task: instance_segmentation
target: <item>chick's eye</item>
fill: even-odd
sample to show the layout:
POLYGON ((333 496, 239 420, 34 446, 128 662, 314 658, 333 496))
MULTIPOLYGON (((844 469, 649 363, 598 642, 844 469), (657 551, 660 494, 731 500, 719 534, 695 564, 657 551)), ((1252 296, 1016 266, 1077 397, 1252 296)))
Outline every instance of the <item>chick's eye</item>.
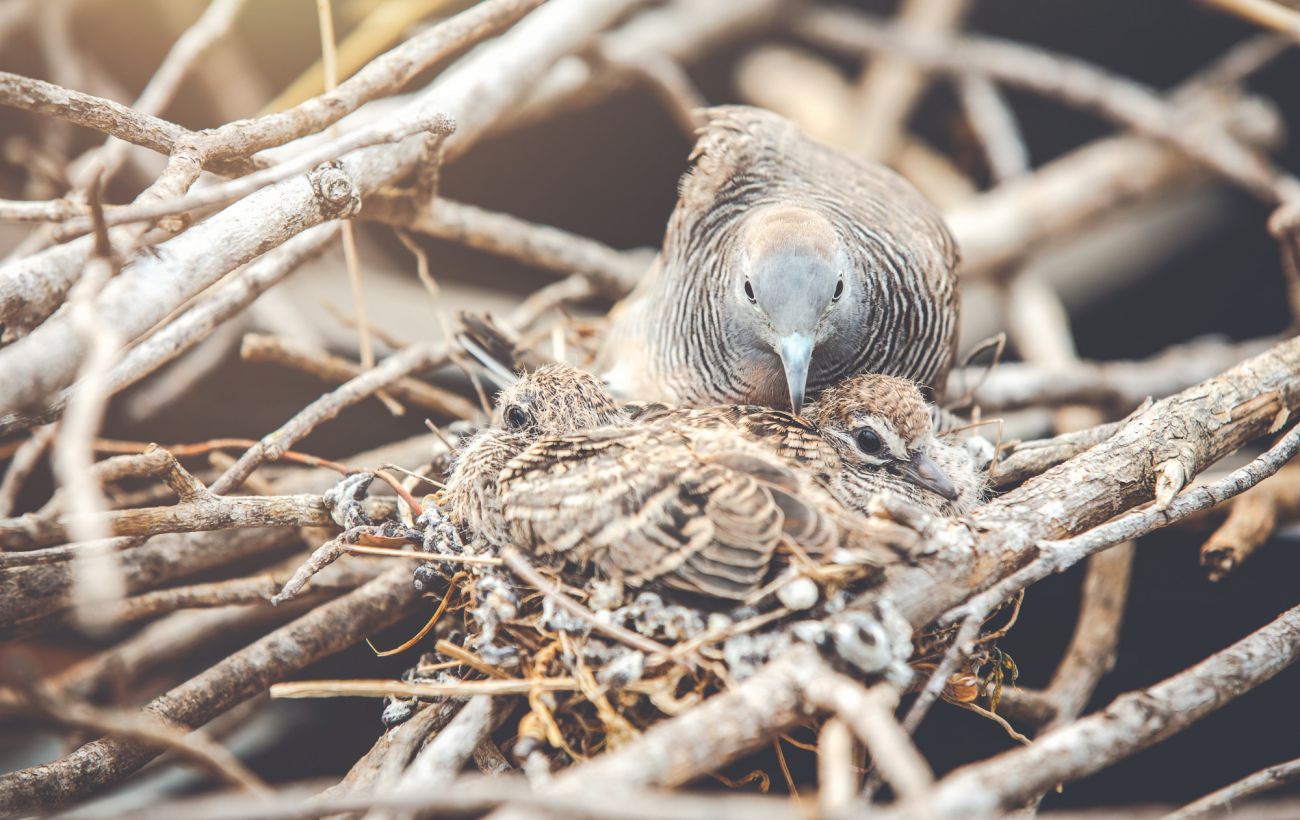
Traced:
POLYGON ((864 428, 857 433, 856 438, 857 445, 863 453, 872 454, 878 453, 882 447, 882 442, 878 434, 872 430, 864 428))
POLYGON ((518 405, 509 405, 504 412, 504 419, 506 426, 512 429, 520 429, 528 426, 531 420, 530 416, 527 411, 518 405))
POLYGON ((752 303, 756 303, 756 296, 752 285, 750 281, 746 280, 744 284, 744 292, 748 300, 752 303))
POLYGON ((844 282, 842 278, 837 281, 837 284, 832 297, 832 301, 838 301, 842 296, 844 289, 844 282))

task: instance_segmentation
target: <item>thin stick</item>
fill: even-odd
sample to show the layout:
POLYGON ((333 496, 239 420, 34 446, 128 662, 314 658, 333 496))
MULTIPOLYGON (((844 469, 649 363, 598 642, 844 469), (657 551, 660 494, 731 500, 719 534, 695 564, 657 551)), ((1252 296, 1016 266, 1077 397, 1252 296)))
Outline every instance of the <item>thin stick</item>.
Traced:
POLYGON ((1233 804, 1260 793, 1289 783, 1300 778, 1300 758, 1283 763, 1274 765, 1254 773, 1197 800, 1165 816, 1164 820, 1182 820, 1233 811, 1233 804))
POLYGON ((462 572, 452 578, 445 593, 434 612, 423 627, 411 638, 391 650, 378 650, 368 637, 365 642, 378 657, 388 657, 407 651, 429 634, 446 610, 452 597, 457 590, 456 584, 459 579, 465 577, 462 572))
POLYGON ((550 598, 565 611, 590 625, 594 630, 651 656, 666 660, 677 659, 670 648, 658 642, 616 624, 600 620, 589 609, 570 597, 532 566, 515 547, 507 547, 501 550, 501 560, 515 574, 550 598))
POLYGON ((0 690, 0 707, 25 714, 35 710, 44 717, 66 726, 105 733, 113 737, 141 742, 172 751, 181 757, 198 765, 224 782, 253 794, 268 795, 273 792, 265 783, 224 747, 211 739, 202 731, 172 723, 161 717, 149 713, 129 710, 114 710, 75 702, 50 692, 36 690, 24 695, 0 690))
POLYGON ((126 593, 126 583, 114 551, 103 543, 112 533, 104 518, 109 514, 107 501, 93 474, 93 442, 102 423, 109 396, 105 377, 122 344, 116 330, 96 313, 94 299, 100 289, 116 272, 117 267, 100 206, 100 182, 96 180, 89 195, 96 230, 95 252, 82 279, 70 294, 68 309, 70 320, 83 338, 88 349, 77 391, 73 395, 53 451, 53 469, 66 494, 69 517, 68 535, 74 540, 101 545, 81 552, 73 567, 73 601, 78 622, 85 628, 96 628, 105 612, 110 614, 126 593))
POLYGON ((1271 0, 1202 0, 1202 2, 1228 12, 1257 25, 1265 27, 1289 36, 1293 40, 1300 41, 1300 14, 1292 8, 1271 0))

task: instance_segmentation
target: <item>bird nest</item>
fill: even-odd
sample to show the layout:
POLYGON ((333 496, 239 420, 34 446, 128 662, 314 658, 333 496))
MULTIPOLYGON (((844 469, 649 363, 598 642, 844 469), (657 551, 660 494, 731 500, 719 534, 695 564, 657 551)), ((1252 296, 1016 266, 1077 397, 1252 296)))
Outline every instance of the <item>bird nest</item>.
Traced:
MULTIPOLYGON (((888 610, 861 604, 881 578, 880 567, 858 561, 845 551, 818 561, 791 542, 783 544, 785 568, 746 602, 725 602, 649 588, 636 589, 569 568, 536 564, 515 547, 496 548, 479 538, 462 538, 441 511, 442 492, 417 500, 404 491, 400 512, 384 522, 371 521, 363 504, 374 473, 355 473, 325 495, 326 505, 345 532, 314 555, 281 595, 292 595, 344 545, 377 553, 399 542, 413 544, 425 561, 413 571, 412 583, 435 609, 422 629, 402 645, 378 654, 395 654, 433 643, 390 689, 381 718, 389 728, 408 720, 422 704, 456 703, 477 696, 526 695, 527 710, 517 717, 511 754, 526 766, 562 767, 627 743, 663 717, 677 715, 748 678, 795 644, 811 644, 835 667, 854 675, 883 677, 906 691, 933 672, 958 635, 955 626, 933 628, 914 636, 906 621, 888 610)), ((964 668, 950 677, 941 697, 998 721, 1016 738, 1022 737, 995 713, 1002 690, 1019 675, 1013 661, 995 645, 1016 621, 1019 597, 1009 617, 989 615, 964 668)), ((875 541, 904 560, 933 522, 925 513, 886 495, 873 502, 873 515, 863 518, 875 541)), ((451 461, 444 457, 423 472, 445 476, 451 461)))

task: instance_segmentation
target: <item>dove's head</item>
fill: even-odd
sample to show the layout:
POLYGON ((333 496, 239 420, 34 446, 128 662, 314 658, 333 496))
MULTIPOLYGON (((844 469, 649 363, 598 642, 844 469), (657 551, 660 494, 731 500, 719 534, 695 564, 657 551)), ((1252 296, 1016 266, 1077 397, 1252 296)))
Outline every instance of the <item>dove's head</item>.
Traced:
POLYGON ((863 288, 832 222, 820 211, 794 205, 772 204, 760 206, 744 216, 735 261, 730 293, 740 322, 757 348, 754 354, 780 368, 790 408, 798 414, 802 409, 814 360, 830 362, 839 359, 852 361, 853 350, 831 350, 861 335, 851 331, 866 320, 863 288))
POLYGON ((537 436, 570 433, 617 423, 626 417, 604 384, 596 376, 564 364, 547 364, 521 375, 497 397, 494 423, 505 430, 537 436))
POLYGON ((847 460, 899 477, 924 490, 951 502, 958 499, 961 493, 954 481, 933 457, 935 439, 930 408, 916 384, 906 379, 875 374, 865 374, 852 377, 825 391, 807 413, 847 460))

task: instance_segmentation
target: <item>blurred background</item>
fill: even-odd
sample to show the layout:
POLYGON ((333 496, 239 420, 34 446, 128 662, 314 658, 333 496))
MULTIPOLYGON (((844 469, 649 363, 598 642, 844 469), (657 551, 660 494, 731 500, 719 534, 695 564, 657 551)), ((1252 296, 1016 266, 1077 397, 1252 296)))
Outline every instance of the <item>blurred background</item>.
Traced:
MULTIPOLYGON (((1066 304, 1080 357, 1132 360, 1204 333, 1247 339, 1283 331, 1289 320, 1276 246, 1265 227, 1269 208, 1229 185, 1200 177, 1095 225, 1067 247, 1045 249, 1034 263, 1066 304)), ((648 89, 633 89, 604 101, 482 142, 442 172, 441 191, 448 197, 592 237, 620 249, 659 244, 691 143, 648 89)), ((1145 539, 1139 546, 1116 670, 1101 680, 1090 709, 1181 670, 1264 624, 1294 602, 1300 550, 1285 537, 1221 583, 1209 583, 1196 558, 1205 532, 1183 529, 1145 539)), ((1194 0, 978 0, 966 28, 1074 55, 1159 89, 1171 88, 1255 30, 1194 0)), ((1300 668, 1291 670, 1173 739, 1046 799, 1045 808, 1184 802, 1259 768, 1300 754, 1300 668)), ((138 93, 177 36, 206 5, 198 0, 44 0, 31 20, 0 43, 0 68, 128 102, 138 93), (86 59, 76 67, 49 62, 50 39, 69 36, 86 59)), ((212 54, 164 115, 192 129, 290 104, 321 89, 310 73, 320 54, 316 12, 312 0, 273 0, 246 5, 234 36, 212 54)), ((198 384, 177 398, 147 381, 114 401, 105 437, 172 443, 219 437, 260 438, 321 392, 322 384, 292 370, 240 362, 237 342, 203 351, 213 360, 198 384)), ((259 703, 261 719, 236 725, 226 741, 272 782, 344 773, 382 731, 375 700, 333 700, 259 703)), ((298 336, 355 357, 355 332, 337 318, 352 311, 342 255, 336 250, 307 265, 267 296, 230 332, 261 330, 298 336)), ((442 331, 408 252, 384 226, 360 224, 361 258, 370 321, 398 342, 438 337, 442 331)), ((94 134, 0 108, 0 198, 47 198, 61 194, 57 168, 98 142, 94 134)), ((554 276, 450 243, 423 240, 444 295, 441 310, 503 310, 554 276)), ((1016 659, 1024 686, 1046 685, 1074 628, 1082 572, 1079 568, 1031 588, 1017 627, 1000 645, 1016 659)), ((1012 90, 1006 92, 1036 167, 1113 130, 1091 115, 1012 90)), ((940 703, 922 727, 918 742, 939 773, 1013 745, 997 725, 940 703)), ((950 84, 934 82, 911 120, 915 133, 978 182, 990 177, 950 84)), ((336 458, 424 431, 418 412, 397 419, 369 400, 313 433, 298 449, 336 458)), ((732 44, 686 68, 709 103, 751 102, 742 78, 755 46, 778 42, 766 37, 732 44)), ((1251 79, 1250 88, 1275 102, 1290 134, 1300 132, 1300 58, 1291 53, 1251 79)), ((96 644, 69 632, 4 649, 4 661, 54 670, 86 655, 96 644)), ((0 771, 16 769, 60 754, 60 737, 12 724, 0 727, 0 771)), ((396 676, 410 663, 402 657, 378 659, 364 645, 303 673, 302 678, 396 676)), ((160 790, 184 792, 202 783, 191 771, 158 765, 110 798, 124 809, 160 790)), ((337 0, 335 14, 341 41, 384 6, 419 22, 424 1, 337 0)), ((999 306, 976 289, 964 304, 965 348, 1001 329, 999 306)), ((162 167, 159 159, 137 150, 107 198, 125 203, 162 167)), ((812 754, 786 750, 799 783, 816 782, 812 754)), ((0 223, 0 258, 18 246, 28 229, 0 223)), ((28 509, 53 489, 49 474, 37 474, 27 487, 28 509)), ((404 624, 374 638, 378 646, 397 645, 420 625, 404 624)), ((1292 139, 1279 155, 1281 165, 1300 168, 1300 150, 1292 139)), ((859 2, 862 9, 888 15, 893 2, 859 2)), ((212 658, 230 650, 224 635, 213 635, 212 658)), ((855 62, 832 58, 848 77, 859 71, 855 62)), ((435 376, 463 388, 456 373, 435 376)))

